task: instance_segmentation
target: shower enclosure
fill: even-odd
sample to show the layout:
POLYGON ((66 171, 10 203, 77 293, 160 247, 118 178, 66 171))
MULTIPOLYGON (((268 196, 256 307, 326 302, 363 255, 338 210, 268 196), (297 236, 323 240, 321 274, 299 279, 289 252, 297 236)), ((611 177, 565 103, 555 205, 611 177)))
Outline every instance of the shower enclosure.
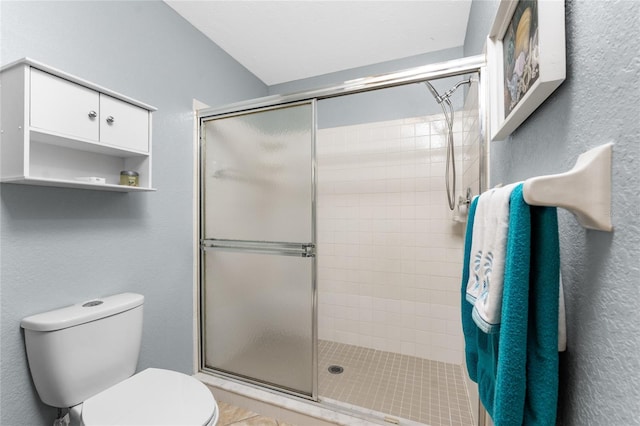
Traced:
POLYGON ((200 112, 201 165, 200 264, 200 369, 204 372, 312 400, 335 409, 375 419, 412 421, 432 425, 474 425, 472 411, 477 410, 477 398, 466 377, 459 312, 462 247, 468 197, 482 191, 485 177, 482 94, 483 58, 474 57, 346 83, 341 86, 285 96, 277 96, 200 112), (447 153, 455 148, 458 189, 453 197, 453 212, 448 207, 445 179, 447 153), (449 97, 456 118, 450 124, 436 99, 463 78, 469 82, 449 97), (431 83, 433 94, 422 82, 431 83))

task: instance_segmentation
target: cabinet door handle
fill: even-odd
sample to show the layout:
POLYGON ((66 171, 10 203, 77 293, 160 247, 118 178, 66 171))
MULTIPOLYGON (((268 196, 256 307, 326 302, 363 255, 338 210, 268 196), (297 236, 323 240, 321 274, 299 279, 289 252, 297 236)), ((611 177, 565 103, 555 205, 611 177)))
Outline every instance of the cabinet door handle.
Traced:
POLYGON ((96 111, 93 111, 93 110, 88 113, 88 117, 91 119, 94 119, 98 116, 97 115, 96 111))
POLYGON ((112 124, 116 121, 115 120, 113 116, 108 116, 106 120, 108 122, 106 123, 112 124))

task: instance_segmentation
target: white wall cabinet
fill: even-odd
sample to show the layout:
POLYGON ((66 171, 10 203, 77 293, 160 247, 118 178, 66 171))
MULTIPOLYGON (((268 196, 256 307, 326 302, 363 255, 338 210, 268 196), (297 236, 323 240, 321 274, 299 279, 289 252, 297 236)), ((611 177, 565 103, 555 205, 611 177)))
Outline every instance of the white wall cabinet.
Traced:
POLYGON ((155 108, 29 59, 25 58, 0 69, 1 108, 0 175, 0 182, 131 192, 136 191, 152 191, 151 160, 151 115, 155 108), (132 170, 139 173, 139 187, 119 186, 119 178, 121 170, 132 170), (86 177, 100 177, 106 180, 105 185, 87 182, 86 177))

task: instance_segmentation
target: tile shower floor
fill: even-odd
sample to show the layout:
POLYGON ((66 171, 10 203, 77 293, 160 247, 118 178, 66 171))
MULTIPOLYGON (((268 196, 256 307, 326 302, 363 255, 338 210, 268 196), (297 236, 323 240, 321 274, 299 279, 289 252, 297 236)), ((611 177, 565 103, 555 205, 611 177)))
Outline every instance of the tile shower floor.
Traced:
POLYGON ((319 397, 362 407, 392 416, 399 417, 434 426, 472 426, 473 422, 470 404, 464 381, 462 366, 409 356, 328 341, 320 340, 318 345, 319 361, 319 397), (333 374, 328 371, 330 365, 339 365, 345 369, 341 374, 333 374))

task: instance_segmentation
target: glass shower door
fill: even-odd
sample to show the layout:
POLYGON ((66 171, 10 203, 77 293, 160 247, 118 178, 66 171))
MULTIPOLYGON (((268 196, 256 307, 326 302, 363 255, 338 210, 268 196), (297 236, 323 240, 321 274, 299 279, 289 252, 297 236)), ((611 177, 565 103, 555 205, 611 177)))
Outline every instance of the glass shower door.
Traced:
POLYGON ((210 118, 202 123, 201 285, 203 306, 202 343, 203 367, 308 397, 315 397, 315 351, 314 290, 315 252, 313 214, 314 192, 314 165, 315 101, 210 118))

